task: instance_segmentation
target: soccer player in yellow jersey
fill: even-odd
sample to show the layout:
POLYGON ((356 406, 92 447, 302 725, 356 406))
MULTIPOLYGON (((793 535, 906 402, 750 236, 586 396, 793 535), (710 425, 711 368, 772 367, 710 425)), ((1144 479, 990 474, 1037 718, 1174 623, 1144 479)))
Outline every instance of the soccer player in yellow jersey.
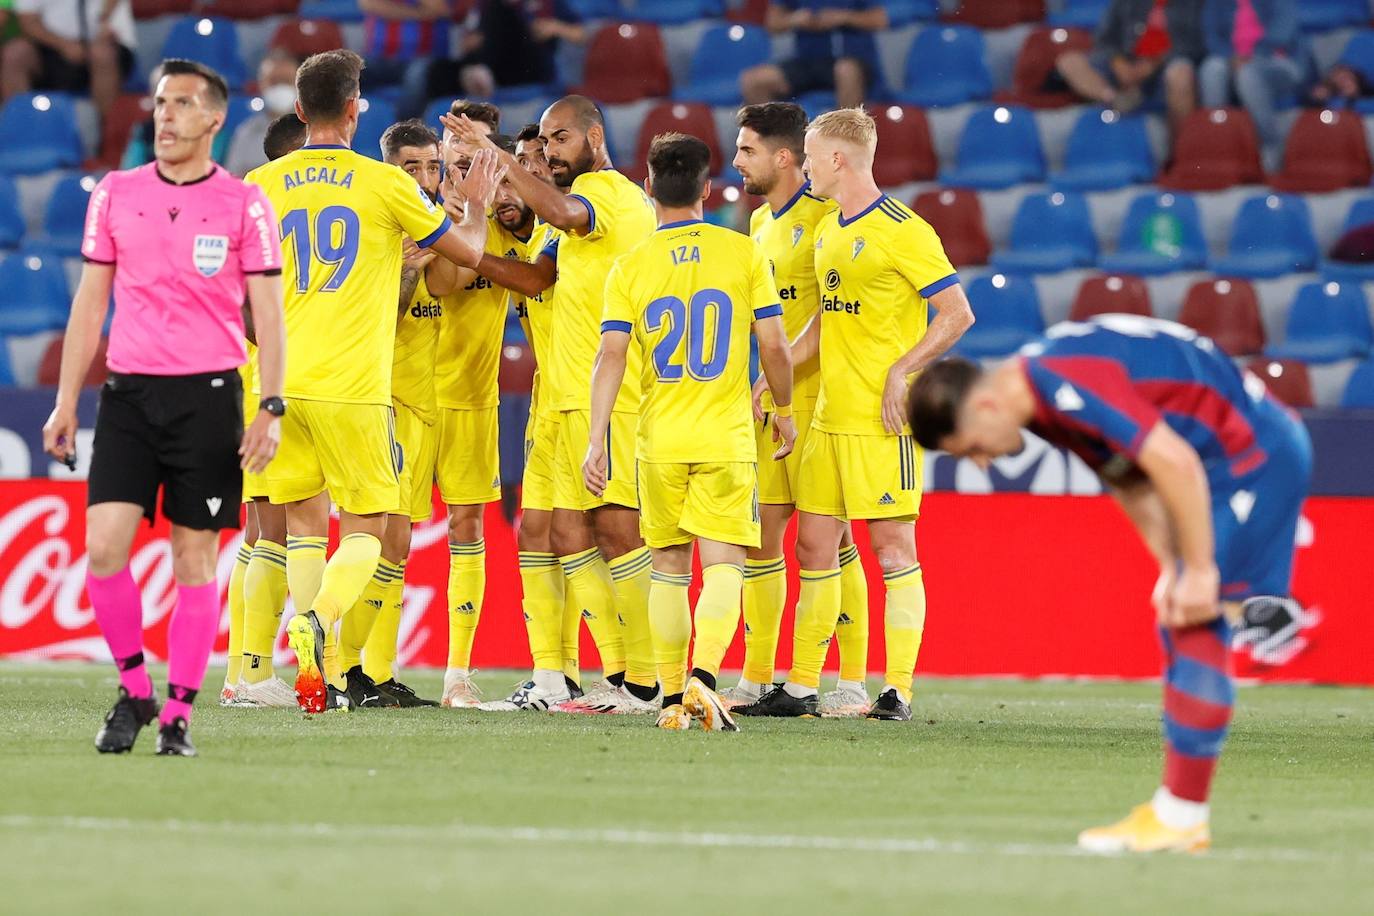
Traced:
POLYGON ((357 128, 361 57, 347 50, 312 55, 297 71, 297 112, 309 129, 305 147, 249 173, 248 180, 261 186, 279 214, 283 242, 289 368, 285 390, 290 405, 282 426, 282 449, 268 471, 271 500, 286 505, 288 530, 288 583, 298 612, 287 624, 288 639, 298 658, 297 695, 302 708, 310 713, 343 704, 334 629, 375 573, 386 515, 399 509, 400 495, 392 441, 391 375, 403 236, 460 264, 475 266, 486 237, 485 213, 501 171, 489 155, 475 158, 463 187, 474 208, 456 228, 401 169, 351 151, 348 145, 357 128), (331 494, 340 509, 340 544, 325 563, 331 494))
POLYGON ((636 448, 642 531, 653 555, 650 606, 655 654, 664 695, 657 726, 680 731, 698 720, 706 731, 738 731, 715 687, 718 668, 738 625, 746 549, 759 546, 758 487, 749 393, 749 329, 758 339, 760 363, 776 399, 774 435, 781 441, 772 458, 785 458, 796 440, 791 415, 792 376, 790 350, 770 269, 757 243, 735 231, 702 222, 703 203, 709 191, 710 150, 699 138, 672 133, 655 136, 649 151, 647 187, 655 203, 658 231, 617 261, 606 282, 601 346, 593 374, 591 424, 583 471, 587 489, 600 496, 609 483, 606 437, 633 341, 642 351, 640 420, 636 448), (704 584, 693 613, 688 600, 694 541, 700 550, 704 584), (688 659, 694 621, 696 636, 688 677, 688 659))
MULTIPOLYGON (((509 169, 510 179, 538 217, 563 232, 557 251, 558 300, 553 311, 552 353, 543 382, 556 396, 550 406, 559 412, 558 446, 554 472, 552 539, 573 592, 594 628, 618 620, 623 638, 624 672, 608 675, 609 687, 558 707, 570 711, 617 713, 656 713, 657 675, 648 617, 648 593, 651 558, 639 532, 638 500, 634 477, 633 441, 637 422, 637 392, 628 382, 620 390, 608 435, 610 466, 608 486, 600 496, 592 495, 581 482, 582 445, 589 429, 589 380, 599 341, 599 325, 606 277, 614 260, 654 232, 654 210, 642 190, 611 167, 601 115, 591 99, 568 95, 544 111, 539 127, 555 183, 569 191, 565 195, 517 167, 509 169), (584 513, 590 513, 594 539, 588 539, 584 513)), ((503 285, 520 292, 525 266, 503 259, 504 273, 490 272, 485 258, 479 269, 503 285)), ((492 145, 466 118, 445 117, 445 126, 475 144, 492 145)), ((605 667, 612 670, 614 643, 610 637, 598 639, 605 667)), ((638 375, 638 351, 631 348, 629 379, 638 375)), ((514 158, 502 153, 501 163, 515 167, 514 158)))
POLYGON ((786 683, 736 714, 786 716, 815 714, 820 669, 841 608, 839 548, 847 520, 867 519, 870 543, 885 576, 886 683, 867 715, 874 719, 909 720, 912 679, 925 620, 925 599, 914 534, 921 484, 921 454, 914 444, 904 414, 910 377, 943 355, 972 323, 974 315, 932 228, 903 205, 879 192, 871 174, 877 135, 873 119, 861 109, 841 109, 821 115, 809 125, 805 139, 806 169, 815 193, 834 200, 839 207, 820 221, 814 236, 815 269, 822 285, 821 318, 793 351, 803 360, 820 348, 821 383, 814 418, 804 447, 797 501, 800 514, 797 549, 801 577, 792 668, 786 683), (927 328, 927 305, 937 313, 927 328))
MULTIPOLYGON (((813 257, 815 226, 836 204, 813 195, 802 171, 806 115, 800 106, 784 101, 742 107, 736 117, 740 128, 734 163, 744 177, 746 191, 767 198, 751 217, 750 231, 770 262, 784 312, 783 319, 790 340, 799 341, 804 331, 819 318, 820 298, 813 257)), ((794 360, 793 407, 799 442, 783 463, 765 460, 772 452, 772 402, 764 375, 755 386, 762 534, 761 546, 750 551, 745 568, 745 660, 741 681, 725 695, 731 705, 749 705, 773 682, 775 658, 787 590, 783 538, 797 501, 801 456, 819 388, 819 362, 814 352, 804 361, 794 360)), ((825 715, 863 715, 870 708, 865 686, 868 640, 867 581, 847 525, 840 549, 842 604, 837 629, 841 667, 839 687, 820 698, 820 712, 825 715)))

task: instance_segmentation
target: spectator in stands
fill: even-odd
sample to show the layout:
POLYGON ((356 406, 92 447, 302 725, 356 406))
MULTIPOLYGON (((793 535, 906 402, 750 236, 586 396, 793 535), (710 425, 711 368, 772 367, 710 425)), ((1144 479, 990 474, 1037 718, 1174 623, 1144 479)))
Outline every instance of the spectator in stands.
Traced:
POLYGON ((1315 105, 1327 107, 1350 107, 1359 99, 1374 96, 1374 88, 1361 72, 1347 64, 1337 63, 1309 91, 1309 102, 1315 105))
POLYGON ((1282 153, 1283 134, 1276 106, 1279 101, 1291 97, 1305 77, 1296 0, 1205 0, 1203 26, 1208 55, 1198 72, 1199 93, 1203 107, 1226 107, 1235 98, 1251 114, 1262 144, 1265 169, 1276 170, 1282 153))
POLYGON ((586 32, 579 15, 566 0, 477 0, 465 22, 466 32, 463 38, 463 58, 455 64, 463 94, 473 97, 490 97, 497 87, 536 84, 559 84, 556 57, 560 41, 585 42, 586 32))
POLYGON ((875 0, 781 0, 768 5, 766 23, 770 32, 795 32, 795 56, 778 64, 769 63, 747 69, 740 76, 740 88, 746 105, 793 98, 809 92, 834 90, 839 107, 858 107, 881 76, 875 34, 888 26, 887 12, 882 3, 875 0))
POLYGON ((453 12, 450 0, 359 0, 359 7, 365 15, 365 38, 364 55, 366 67, 363 77, 365 93, 379 85, 402 85, 402 97, 397 104, 401 119, 419 115, 429 95, 430 72, 435 61, 449 57, 449 22, 453 12))
POLYGON ((21 35, 5 43, 0 52, 0 96, 7 97, 36 89, 75 92, 89 91, 96 108, 103 116, 112 104, 134 63, 135 31, 130 0, 13 0, 13 8, 18 17, 21 35))
POLYGON ((1084 98, 1127 114, 1148 99, 1163 97, 1172 133, 1176 131, 1185 117, 1196 107, 1195 67, 1204 52, 1201 25, 1202 0, 1112 0, 1095 36, 1095 47, 1090 53, 1069 50, 1059 57, 1055 68, 1071 90, 1084 98))
POLYGON ((17 17, 14 11, 14 0, 0 0, 0 44, 20 34, 17 17))
POLYGON ((300 61, 284 49, 274 48, 265 55, 258 68, 258 95, 263 99, 264 108, 244 120, 232 133, 225 165, 233 174, 241 176, 267 161, 263 151, 263 143, 268 127, 277 117, 293 111, 296 99, 295 78, 300 61))

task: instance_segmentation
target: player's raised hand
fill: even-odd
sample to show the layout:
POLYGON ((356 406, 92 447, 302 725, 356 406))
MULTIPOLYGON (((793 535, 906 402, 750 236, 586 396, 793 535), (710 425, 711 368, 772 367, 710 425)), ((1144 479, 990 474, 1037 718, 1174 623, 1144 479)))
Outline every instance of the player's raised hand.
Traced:
POLYGON ((897 370, 889 370, 884 389, 882 404, 882 417, 885 428, 890 434, 900 435, 906 423, 908 387, 906 375, 897 370))
POLYGON ((481 150, 496 151, 497 147, 490 139, 488 133, 480 128, 465 115, 454 115, 450 112, 440 116, 440 122, 445 129, 455 135, 459 141, 481 150))
POLYGON ((256 474, 262 473, 275 455, 281 439, 280 418, 264 410, 259 410, 251 425, 246 429, 238 452, 241 457, 241 469, 256 474))
POLYGON ((56 459, 72 466, 75 453, 75 441, 78 424, 77 417, 74 409, 58 405, 51 413, 42 430, 44 452, 56 459))
POLYGON ((755 421, 762 422, 764 418, 764 413, 761 401, 762 395, 770 389, 765 374, 761 372, 753 387, 752 394, 752 404, 755 421))
POLYGON ((403 268, 422 270, 438 255, 430 249, 421 249, 410 237, 404 237, 402 243, 403 268))
POLYGON ((607 459, 603 442, 594 439, 589 445, 586 457, 582 468, 585 484, 588 490, 599 498, 604 494, 607 484, 607 459))
POLYGON ((791 416, 783 417, 775 416, 773 420, 773 441, 781 443, 778 449, 773 456, 773 460, 780 460, 792 453, 797 435, 794 421, 791 416))
POLYGON ((484 212, 490 207, 496 192, 508 169, 498 159, 493 151, 484 149, 478 151, 474 156, 472 162, 460 184, 460 191, 467 200, 479 204, 484 212))

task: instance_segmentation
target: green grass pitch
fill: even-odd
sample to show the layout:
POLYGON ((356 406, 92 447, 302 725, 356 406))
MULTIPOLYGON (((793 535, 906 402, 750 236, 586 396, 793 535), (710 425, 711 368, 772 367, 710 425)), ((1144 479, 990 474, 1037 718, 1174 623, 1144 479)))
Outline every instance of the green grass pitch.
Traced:
MULTIPOLYGON (((1319 688, 1244 688, 1214 797, 1214 851, 1206 857, 1098 858, 1075 853, 1077 830, 1121 815, 1152 792, 1159 770, 1158 686, 930 679, 917 682, 917 721, 904 725, 858 721, 751 721, 737 734, 661 733, 645 719, 418 710, 350 712, 307 720, 295 712, 199 708, 192 733, 203 756, 195 760, 156 758, 150 729, 130 756, 100 757, 91 742, 117 682, 108 666, 9 664, 0 667, 0 911, 7 913, 336 913, 696 914, 1045 913, 1297 914, 1374 912, 1374 691, 1319 688)), ((482 677, 488 696, 501 694, 516 675, 482 677)), ((436 696, 438 675, 414 672, 413 684, 436 696)))

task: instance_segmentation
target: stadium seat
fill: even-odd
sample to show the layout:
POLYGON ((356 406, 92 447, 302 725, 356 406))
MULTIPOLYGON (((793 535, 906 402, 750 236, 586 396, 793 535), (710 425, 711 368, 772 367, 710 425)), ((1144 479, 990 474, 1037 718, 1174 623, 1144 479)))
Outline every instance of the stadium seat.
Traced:
POLYGON ((989 263, 997 270, 1014 273, 1036 273, 1053 272, 1090 266, 1097 260, 1097 245, 1086 200, 1076 192, 1033 193, 1022 199, 1013 221, 1008 248, 994 253, 989 263))
POLYGON ((887 9, 889 26, 895 28, 903 26, 916 21, 929 21, 938 18, 940 11, 940 5, 939 0, 887 0, 884 5, 887 9))
POLYGON ((234 132, 244 121, 265 108, 265 104, 260 97, 232 93, 227 104, 224 124, 216 140, 215 148, 217 153, 227 154, 228 143, 234 132))
POLYGON ((720 174, 724 162, 712 112, 709 106, 701 103, 662 102, 649 109, 642 120, 633 163, 623 170, 633 181, 640 182, 648 175, 647 157, 653 137, 663 132, 675 131, 698 137, 706 143, 711 152, 711 176, 720 174))
POLYGON ((195 0, 132 0, 131 6, 133 14, 137 19, 149 19, 167 15, 189 13, 195 4, 195 0))
POLYGON ((12 174, 34 174, 57 169, 78 167, 83 159, 82 142, 78 131, 76 110, 71 98, 63 94, 26 93, 13 96, 0 107, 0 171, 12 174))
POLYGON ((299 19, 286 21, 279 25, 269 41, 269 48, 280 48, 302 60, 314 54, 345 47, 345 41, 339 25, 334 21, 319 19, 299 19))
POLYGON ((1248 369, 1263 380, 1270 393, 1281 402, 1293 408, 1308 408, 1315 405, 1310 375, 1304 363, 1292 360, 1275 360, 1257 356, 1246 365, 1248 369))
POLYGON ((71 175, 60 180, 53 188, 45 210, 43 244, 64 258, 80 256, 87 205, 91 192, 95 189, 97 178, 91 175, 71 175))
MULTIPOLYGON (((1342 54, 1339 62, 1359 72, 1368 84, 1374 85, 1374 30, 1364 29, 1352 34, 1342 54)), ((1356 110, 1365 114, 1374 113, 1374 98, 1365 97, 1356 100, 1355 105, 1356 110)))
POLYGON ((1123 117, 1108 109, 1087 109, 1077 120, 1068 138, 1063 170, 1051 177, 1052 185, 1062 190, 1090 191, 1109 190, 1154 180, 1156 170, 1144 119, 1140 117, 1123 117))
POLYGON ((1367 23, 1370 18, 1370 9, 1366 0, 1303 0, 1295 5, 1301 27, 1308 32, 1326 32, 1343 27, 1367 23))
POLYGON ((1244 200, 1234 221, 1227 255, 1212 261, 1211 269, 1219 275, 1258 278, 1276 277, 1286 273, 1314 270, 1318 256, 1317 244, 1313 234, 1307 203, 1302 197, 1292 195, 1262 194, 1244 200))
POLYGON ((22 249, 0 263, 0 288, 6 292, 0 303, 0 336, 33 334, 65 327, 70 301, 67 281, 59 258, 45 253, 22 249))
POLYGON ((297 14, 302 18, 328 19, 340 22, 361 22, 364 16, 358 6, 357 0, 302 0, 297 14))
POLYGON ((1070 309, 1069 318, 1075 321, 1083 321, 1096 315, 1119 313, 1152 316, 1153 312, 1148 288, 1142 278, 1126 275, 1111 274, 1087 278, 1081 284, 1070 309))
POLYGON ((1001 29, 1027 22, 1041 22, 1045 17, 1045 0, 961 0, 957 10, 946 19, 982 29, 1001 29))
POLYGON ((768 62, 771 58, 771 39, 765 30, 759 27, 735 24, 713 26, 704 33, 693 55, 689 70, 688 84, 675 92, 674 97, 683 101, 694 101, 717 106, 737 105, 740 101, 739 76, 742 71, 750 67, 768 62))
POLYGON ((967 295, 977 320, 958 342, 957 349, 961 355, 978 359, 1000 357, 1013 353, 1029 340, 1045 330, 1034 282, 1028 278, 998 274, 979 276, 968 285, 967 295))
POLYGON ((724 3, 720 0, 621 0, 621 14, 632 20, 644 21, 665 25, 673 25, 691 22, 695 20, 719 17, 724 11, 724 3))
POLYGON ((956 167, 941 171, 940 182, 946 185, 984 189, 1001 189, 1017 184, 1043 181, 1045 173, 1045 162, 1035 121, 1029 109, 1012 106, 999 106, 980 109, 971 115, 959 140, 956 167))
POLYGON ((877 129, 878 151, 872 171, 879 187, 891 187, 914 181, 928 181, 934 179, 939 169, 926 116, 921 109, 910 106, 892 105, 878 107, 873 113, 877 129))
POLYGON ((1370 157, 1363 122, 1355 112, 1330 109, 1307 109, 1300 114, 1288 134, 1280 171, 1270 177, 1270 184, 1276 189, 1289 192, 1330 192, 1346 187, 1359 187, 1369 185, 1374 173, 1371 169, 1370 157))
MULTIPOLYGON (((49 343, 38 364, 36 381, 38 385, 49 386, 58 384, 60 372, 61 354, 66 334, 60 334, 49 343)), ((106 381, 108 374, 106 354, 108 345, 108 337, 102 336, 98 342, 96 350, 83 383, 83 387, 98 387, 106 381)))
POLYGON ((161 51, 161 58, 186 58, 207 64, 223 75, 232 90, 240 87, 246 79, 246 66, 240 55, 238 35, 233 22, 224 18, 186 17, 177 21, 168 34, 161 51))
POLYGON ((21 243, 27 231, 25 221, 20 208, 18 193, 14 183, 7 175, 0 173, 0 249, 13 249, 21 243))
POLYGON ((1357 366, 1348 379, 1341 398, 1340 406, 1349 409, 1374 409, 1374 359, 1366 359, 1357 366))
POLYGON ((366 100, 368 108, 360 113, 357 130, 352 141, 352 149, 361 154, 380 160, 382 156, 380 145, 381 136, 389 126, 397 120, 396 106, 393 102, 379 97, 375 97, 366 100))
POLYGON ((743 0, 735 4, 727 3, 727 12, 725 17, 727 21, 762 26, 766 23, 767 10, 772 0, 743 0))
POLYGON ((1159 185, 1173 189, 1195 191, 1222 190, 1236 185, 1257 183, 1263 180, 1258 141, 1253 122, 1247 112, 1238 108, 1196 110, 1185 119, 1174 145, 1174 162, 1159 179, 1159 185))
POLYGON ((1101 258, 1101 266, 1104 271, 1150 276, 1185 270, 1204 269, 1207 259, 1207 249, 1198 208, 1192 197, 1185 194, 1145 192, 1133 200, 1125 215, 1116 253, 1101 258))
POLYGON ((907 55, 903 89, 895 93, 896 99, 910 104, 928 107, 945 107, 988 98, 992 92, 992 80, 985 61, 986 53, 981 30, 966 26, 942 26, 923 29, 916 36, 907 55))
POLYGON ((1096 29, 1103 19, 1111 0, 1060 0, 1059 9, 1048 16, 1048 23, 1054 26, 1069 27, 1084 29, 1096 29))
POLYGON ((651 24, 622 22, 609 24, 597 31, 588 45, 583 85, 577 92, 593 97, 603 104, 616 104, 670 95, 671 78, 662 40, 657 27, 651 24))
MULTIPOLYGON (((1328 258, 1322 261, 1321 270, 1324 277, 1340 281, 1355 282, 1367 282, 1374 281, 1374 262, 1335 261, 1328 258)), ((1374 197, 1359 198, 1351 204, 1341 231, 1342 236, 1357 227, 1374 224, 1374 197)))
POLYGON ((102 168, 118 168, 133 132, 138 125, 152 119, 152 98, 147 93, 125 93, 116 98, 103 123, 99 153, 95 165, 102 168))
POLYGON ((1374 342, 1374 330, 1371 326, 1368 304, 1359 285, 1327 281, 1306 284, 1299 289, 1288 312, 1285 342, 1266 347, 1265 354, 1271 358, 1300 360, 1309 363, 1327 363, 1349 358, 1367 356, 1374 342))
POLYGON ((912 202, 911 209, 934 228, 943 245, 946 254, 954 267, 961 268, 986 264, 992 247, 986 232, 981 205, 977 193, 961 189, 935 189, 920 193, 912 202))
POLYGON ((1076 104, 1077 96, 1066 90, 1048 92, 1045 88, 1059 56, 1067 50, 1090 50, 1092 46, 1092 34, 1082 29, 1042 28, 1034 30, 1027 36, 1017 56, 1012 75, 1012 90, 997 94, 996 99, 1001 103, 1022 105, 1033 108, 1057 108, 1076 104))
POLYGON ((1178 316, 1179 322, 1212 339, 1228 354, 1234 357, 1261 353, 1265 343, 1265 332, 1255 291, 1250 282, 1239 279, 1209 279, 1195 283, 1186 294, 1178 316))
POLYGON ((194 9, 199 15, 246 20, 257 20, 276 15, 293 12, 297 4, 296 0, 199 0, 194 9))
POLYGON ((11 386, 15 384, 15 379, 10 364, 8 349, 3 339, 0 339, 0 386, 11 386))

